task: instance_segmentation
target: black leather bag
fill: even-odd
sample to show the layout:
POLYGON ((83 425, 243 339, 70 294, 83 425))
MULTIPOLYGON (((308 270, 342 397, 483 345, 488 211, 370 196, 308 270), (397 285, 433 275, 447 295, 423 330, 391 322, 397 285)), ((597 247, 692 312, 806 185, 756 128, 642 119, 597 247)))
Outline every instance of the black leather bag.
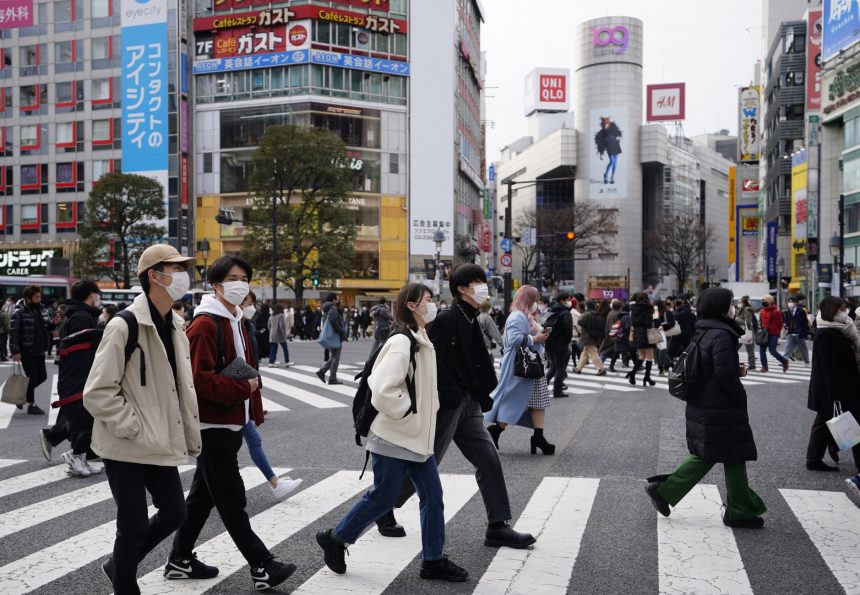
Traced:
POLYGON ((538 352, 529 347, 527 337, 525 337, 520 345, 516 347, 514 352, 515 360, 514 374, 519 377, 534 379, 540 378, 545 375, 543 362, 538 352))

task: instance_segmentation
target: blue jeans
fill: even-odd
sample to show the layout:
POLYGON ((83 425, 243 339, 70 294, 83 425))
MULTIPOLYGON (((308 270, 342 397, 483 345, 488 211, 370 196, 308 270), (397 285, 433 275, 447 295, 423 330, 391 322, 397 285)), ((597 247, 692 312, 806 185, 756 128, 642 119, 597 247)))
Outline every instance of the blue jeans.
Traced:
POLYGON ((609 154, 607 166, 604 172, 604 180, 611 175, 611 180, 614 180, 617 164, 618 158, 618 154, 609 154))
MULTIPOLYGON (((277 357, 277 353, 278 343, 269 343, 269 354, 268 358, 270 363, 276 362, 277 357)), ((286 342, 281 342, 280 345, 283 351, 284 355, 284 362, 287 363, 290 361, 288 347, 286 342)))
POLYGON ((768 345, 760 345, 760 360, 761 368, 768 369, 767 357, 766 356, 767 351, 782 364, 787 361, 777 350, 778 335, 769 335, 768 345))
POLYGON ((273 470, 262 448, 262 441, 256 425, 253 419, 251 418, 242 430, 242 434, 248 448, 249 454, 252 460, 268 481, 276 475, 273 470))
POLYGON ((422 560, 438 560, 442 558, 445 539, 445 530, 443 494, 435 459, 432 455, 423 463, 412 462, 371 453, 372 466, 374 475, 374 486, 363 495, 334 529, 334 535, 340 540, 348 544, 354 543, 367 527, 371 525, 381 516, 391 510, 398 498, 407 473, 419 494, 422 543, 422 560))

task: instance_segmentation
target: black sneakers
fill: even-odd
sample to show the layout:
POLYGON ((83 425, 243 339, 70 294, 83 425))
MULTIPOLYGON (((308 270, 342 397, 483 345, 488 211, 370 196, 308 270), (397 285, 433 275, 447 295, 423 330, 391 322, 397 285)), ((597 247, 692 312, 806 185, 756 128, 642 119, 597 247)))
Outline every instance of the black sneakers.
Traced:
POLYGON ((760 517, 754 517, 750 519, 740 519, 736 520, 730 519, 725 515, 723 517, 723 524, 729 527, 735 528, 752 529, 761 529, 764 525, 764 519, 760 517))
POLYGON ((333 529, 317 532, 316 538, 317 542, 323 550, 324 554, 324 560, 327 567, 337 574, 344 574, 346 570, 345 556, 346 546, 333 536, 333 529))
POLYGON ((380 534, 386 537, 405 537, 406 533, 404 527, 397 522, 392 510, 375 521, 380 534))
POLYGON ((193 552, 191 558, 184 559, 176 558, 170 558, 167 563, 164 570, 164 576, 169 579, 204 579, 213 578, 218 575, 219 571, 217 567, 207 565, 199 561, 193 552))
POLYGON ((260 566, 255 568, 251 568, 251 576, 256 590, 261 591, 269 589, 281 584, 285 581, 295 572, 296 568, 295 564, 285 564, 275 561, 274 558, 270 558, 260 566))
POLYGON ((669 503, 659 494, 657 490, 663 482, 658 480, 651 480, 655 478, 649 478, 645 486, 645 490, 650 498, 655 509, 664 517, 669 517, 671 512, 669 503))
POLYGON ((108 557, 108 558, 104 560, 101 566, 103 572, 110 582, 112 583, 112 573, 113 569, 112 562, 112 557, 108 557))
POLYGON ((490 547, 510 547, 514 549, 524 549, 536 543, 536 539, 530 534, 517 532, 506 522, 500 522, 489 525, 486 531, 484 545, 490 547))
POLYGON ((446 556, 439 560, 429 561, 423 560, 420 571, 420 577, 423 579, 435 580, 439 579, 451 582, 463 582, 467 580, 469 576, 467 571, 450 561, 446 556))

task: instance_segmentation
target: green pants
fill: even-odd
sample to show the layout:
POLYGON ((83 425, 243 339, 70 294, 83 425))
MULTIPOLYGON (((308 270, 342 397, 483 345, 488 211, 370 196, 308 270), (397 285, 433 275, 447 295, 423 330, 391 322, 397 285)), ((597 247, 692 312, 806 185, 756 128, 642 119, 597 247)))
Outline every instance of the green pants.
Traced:
MULTIPOLYGON (((767 509, 762 500, 749 486, 744 462, 737 463, 724 463, 725 477, 727 496, 726 501, 726 518, 732 520, 745 520, 757 517, 764 513, 767 509)), ((677 505, 690 490, 710 471, 714 464, 706 462, 697 456, 691 455, 680 464, 677 468, 657 490, 661 497, 673 506, 677 505)))

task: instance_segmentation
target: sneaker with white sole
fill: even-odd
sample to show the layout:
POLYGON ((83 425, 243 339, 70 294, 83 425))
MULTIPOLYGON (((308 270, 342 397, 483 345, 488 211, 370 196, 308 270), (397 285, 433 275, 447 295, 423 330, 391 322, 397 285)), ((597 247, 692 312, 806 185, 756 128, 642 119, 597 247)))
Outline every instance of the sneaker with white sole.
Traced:
POLYGON ((168 579, 208 579, 213 578, 218 575, 219 571, 217 567, 207 565, 197 559, 196 553, 192 553, 191 558, 169 558, 163 573, 164 577, 168 579))
POLYGON ((62 454, 62 459, 68 466, 67 474, 73 476, 86 477, 92 475, 86 465, 85 457, 85 453, 80 455, 76 455, 70 450, 62 454))
POLYGON ((285 363, 284 366, 286 368, 292 367, 294 364, 295 363, 290 361, 285 363))
POLYGON ((47 461, 51 462, 52 458, 52 453, 53 445, 48 440, 44 430, 39 430, 39 442, 43 455, 47 461))
POLYGON ((268 367, 272 368, 276 368, 280 366, 279 365, 277 362, 269 362, 268 365, 268 367))
POLYGON ((279 585, 285 581, 295 572, 296 568, 295 564, 283 564, 273 559, 269 559, 260 566, 255 568, 253 566, 250 571, 252 580, 256 590, 261 591, 267 590, 279 585))
POLYGON ((101 473, 105 468, 101 465, 92 465, 86 459, 84 455, 84 465, 91 475, 95 475, 101 473))
POLYGON ((293 491, 302 483, 303 479, 298 479, 294 480, 288 477, 283 477, 278 479, 277 483, 274 487, 270 487, 273 495, 276 499, 281 499, 293 491))

